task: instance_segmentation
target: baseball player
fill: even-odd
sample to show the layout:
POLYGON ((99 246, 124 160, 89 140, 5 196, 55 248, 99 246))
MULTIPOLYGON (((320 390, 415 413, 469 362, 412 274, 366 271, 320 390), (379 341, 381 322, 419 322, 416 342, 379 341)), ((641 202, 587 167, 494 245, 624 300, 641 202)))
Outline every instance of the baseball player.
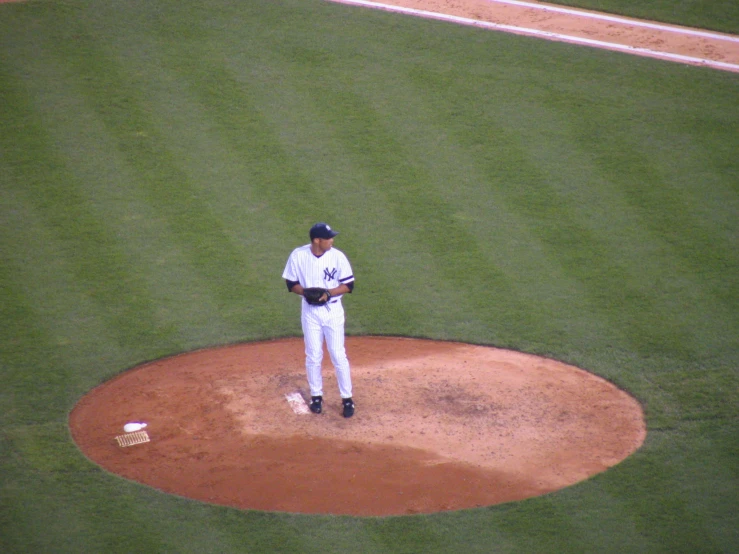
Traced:
POLYGON ((333 247, 334 237, 339 233, 322 221, 312 226, 309 233, 310 243, 292 250, 282 276, 286 281, 288 290, 303 297, 301 304, 301 321, 305 344, 307 378, 311 395, 310 410, 316 414, 322 413, 323 391, 322 371, 323 344, 325 340, 330 357, 335 369, 342 402, 342 414, 347 418, 354 415, 355 406, 352 397, 352 387, 349 362, 346 354, 344 329, 345 317, 342 302, 342 295, 353 292, 354 278, 351 266, 344 253, 333 247))

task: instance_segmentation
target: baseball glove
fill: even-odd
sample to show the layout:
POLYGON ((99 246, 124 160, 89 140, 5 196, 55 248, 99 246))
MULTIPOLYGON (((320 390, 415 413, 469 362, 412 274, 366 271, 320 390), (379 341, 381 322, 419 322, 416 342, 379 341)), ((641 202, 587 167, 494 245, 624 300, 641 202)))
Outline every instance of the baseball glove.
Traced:
POLYGON ((307 302, 312 305, 324 305, 331 299, 331 295, 328 289, 315 287, 304 288, 303 295, 307 302))

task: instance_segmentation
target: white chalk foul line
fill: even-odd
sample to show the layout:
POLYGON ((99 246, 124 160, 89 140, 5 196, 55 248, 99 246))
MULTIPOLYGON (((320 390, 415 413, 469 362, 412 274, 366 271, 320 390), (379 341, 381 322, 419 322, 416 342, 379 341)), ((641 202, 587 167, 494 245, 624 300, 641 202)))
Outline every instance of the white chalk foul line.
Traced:
POLYGON ((522 7, 571 15, 619 23, 629 25, 671 32, 734 42, 739 42, 739 37, 731 35, 710 32, 706 31, 630 19, 611 15, 583 11, 544 4, 533 3, 517 0, 487 0, 491 2, 514 5, 522 7))
POLYGON ((356 5, 393 12, 401 13, 473 26, 559 41, 590 46, 612 50, 692 64, 702 65, 730 71, 739 72, 739 65, 730 63, 654 50, 601 41, 528 28, 495 23, 428 11, 376 3, 365 0, 329 0, 339 3, 356 5))
POLYGON ((291 392, 293 393, 286 394, 285 397, 288 403, 294 412, 294 413, 299 415, 304 414, 310 414, 309 408, 306 403, 302 396, 299 392, 291 392))

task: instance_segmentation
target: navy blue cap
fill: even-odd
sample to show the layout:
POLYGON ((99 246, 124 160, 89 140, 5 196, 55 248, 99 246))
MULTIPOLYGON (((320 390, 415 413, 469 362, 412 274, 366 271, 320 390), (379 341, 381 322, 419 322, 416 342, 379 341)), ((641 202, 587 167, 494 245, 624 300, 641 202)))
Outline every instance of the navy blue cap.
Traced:
POLYGON ((332 229, 327 223, 319 222, 312 226, 310 230, 310 236, 311 240, 315 238, 326 239, 332 238, 339 234, 338 232, 332 229))

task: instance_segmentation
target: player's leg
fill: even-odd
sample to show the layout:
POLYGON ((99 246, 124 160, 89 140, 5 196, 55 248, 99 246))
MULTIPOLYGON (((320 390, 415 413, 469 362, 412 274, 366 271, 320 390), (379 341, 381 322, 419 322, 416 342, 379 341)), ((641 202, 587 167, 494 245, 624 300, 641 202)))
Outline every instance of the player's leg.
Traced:
POLYGON ((322 371, 323 343, 324 337, 321 323, 319 319, 315 317, 314 309, 308 308, 302 315, 301 319, 304 337, 306 360, 306 373, 311 395, 311 396, 323 396, 322 383, 322 371))
POLYGON ((340 395, 344 399, 352 397, 352 384, 351 379, 350 366, 345 348, 345 340, 344 325, 345 321, 343 309, 340 304, 331 306, 331 313, 324 323, 323 330, 331 360, 335 368, 340 395))

